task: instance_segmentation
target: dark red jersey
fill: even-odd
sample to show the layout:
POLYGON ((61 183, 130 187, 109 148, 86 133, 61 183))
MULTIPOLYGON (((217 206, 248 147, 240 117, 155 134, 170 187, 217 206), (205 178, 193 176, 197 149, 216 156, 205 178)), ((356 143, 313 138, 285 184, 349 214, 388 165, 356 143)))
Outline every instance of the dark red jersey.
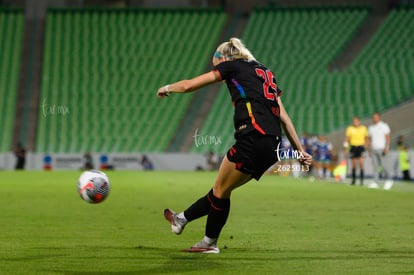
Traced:
POLYGON ((213 69, 219 72, 221 79, 226 81, 235 109, 234 116, 235 137, 248 133, 255 130, 263 134, 281 136, 280 115, 280 110, 277 101, 277 97, 281 95, 282 91, 277 86, 274 74, 265 66, 255 61, 249 61, 238 59, 236 60, 226 61, 219 64, 213 69))

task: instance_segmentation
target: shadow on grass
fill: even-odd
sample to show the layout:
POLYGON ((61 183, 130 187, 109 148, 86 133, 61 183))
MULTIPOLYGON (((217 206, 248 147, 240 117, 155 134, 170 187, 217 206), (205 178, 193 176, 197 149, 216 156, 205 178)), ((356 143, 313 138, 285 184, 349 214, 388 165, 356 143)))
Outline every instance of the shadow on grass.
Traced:
POLYGON ((222 265, 214 259, 219 255, 193 253, 186 253, 175 249, 144 246, 129 247, 101 246, 95 246, 91 247, 34 247, 24 251, 22 256, 4 257, 0 262, 4 260, 10 264, 8 270, 11 271, 18 271, 20 265, 28 265, 32 266, 32 272, 37 274, 41 273, 46 274, 54 273, 65 274, 173 274, 181 274, 189 272, 220 270, 222 265))
POLYGON ((165 248, 145 246, 128 247, 122 246, 117 247, 111 246, 96 246, 92 247, 44 247, 32 248, 26 252, 24 257, 7 257, 6 261, 18 263, 33 262, 32 266, 34 271, 39 273, 82 274, 163 274, 208 273, 213 274, 225 271, 234 271, 255 266, 278 262, 329 261, 344 261, 348 262, 372 259, 377 261, 395 259, 414 260, 414 250, 389 250, 385 249, 369 250, 358 249, 352 250, 290 250, 254 248, 223 248, 220 254, 209 254, 187 253, 171 248, 165 248))

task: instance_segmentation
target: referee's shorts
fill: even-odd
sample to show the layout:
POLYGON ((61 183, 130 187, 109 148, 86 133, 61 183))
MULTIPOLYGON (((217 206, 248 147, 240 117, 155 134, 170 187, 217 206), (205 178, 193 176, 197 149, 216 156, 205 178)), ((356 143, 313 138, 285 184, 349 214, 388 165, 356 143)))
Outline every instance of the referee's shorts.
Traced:
POLYGON ((359 158, 364 157, 365 147, 363 146, 351 146, 350 149, 349 153, 349 157, 352 159, 355 158, 359 158))
POLYGON ((238 137, 235 144, 227 151, 227 158, 236 164, 236 169, 243 173, 250 174, 254 179, 259 180, 262 175, 273 165, 278 161, 278 156, 277 151, 280 145, 281 137, 269 135, 263 135, 255 130, 249 133, 238 137))

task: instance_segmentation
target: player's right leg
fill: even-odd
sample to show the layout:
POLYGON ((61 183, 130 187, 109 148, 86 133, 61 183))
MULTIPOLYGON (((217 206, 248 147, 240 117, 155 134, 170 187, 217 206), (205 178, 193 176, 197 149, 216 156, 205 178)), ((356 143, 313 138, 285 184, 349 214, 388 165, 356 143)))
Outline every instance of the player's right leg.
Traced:
POLYGON ((212 189, 208 194, 200 198, 191 205, 184 211, 176 214, 173 210, 169 209, 164 209, 164 217, 171 225, 172 232, 178 235, 181 234, 184 228, 187 223, 204 216, 208 214, 210 210, 211 205, 209 197, 209 194, 212 193, 212 189))
POLYGON ((164 212, 164 216, 167 221, 171 224, 171 228, 172 232, 178 235, 181 234, 185 227, 185 226, 188 222, 188 220, 181 214, 183 213, 175 213, 173 210, 169 209, 165 209, 164 212))

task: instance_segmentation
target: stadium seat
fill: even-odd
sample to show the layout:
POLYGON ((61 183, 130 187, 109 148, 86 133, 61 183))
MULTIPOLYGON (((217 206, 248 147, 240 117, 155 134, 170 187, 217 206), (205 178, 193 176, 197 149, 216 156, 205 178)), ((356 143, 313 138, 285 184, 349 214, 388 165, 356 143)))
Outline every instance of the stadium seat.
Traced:
POLYGON ((56 9, 48 12, 47 17, 41 97, 46 98, 50 104, 63 105, 71 110, 70 115, 50 117, 39 120, 39 129, 37 139, 37 149, 41 152, 68 152, 72 150, 81 151, 129 152, 134 151, 156 152, 165 150, 174 133, 191 99, 191 95, 160 100, 155 96, 157 89, 162 85, 201 73, 209 61, 209 55, 215 46, 215 42, 226 19, 225 13, 220 10, 64 10, 56 9), (60 142, 68 142, 70 145, 60 146, 60 142))
POLYGON ((18 84, 20 65, 21 46, 23 35, 24 16, 22 10, 7 9, 3 10, 0 9, 0 92, 0 105, 1 109, 0 116, 0 124, 2 128, 0 132, 0 152, 8 152, 14 144, 12 144, 13 124, 14 124, 16 100, 18 84))

